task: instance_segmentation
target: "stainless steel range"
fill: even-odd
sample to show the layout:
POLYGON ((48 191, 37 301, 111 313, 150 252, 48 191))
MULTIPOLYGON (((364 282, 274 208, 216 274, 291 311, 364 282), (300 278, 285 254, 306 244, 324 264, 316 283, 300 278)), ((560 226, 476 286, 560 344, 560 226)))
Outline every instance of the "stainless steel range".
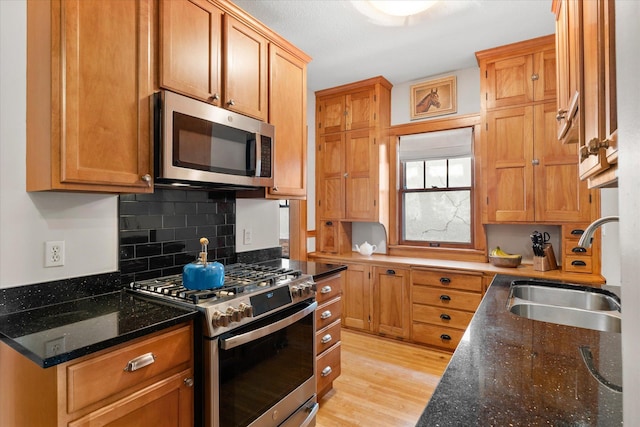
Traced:
POLYGON ((205 427, 314 426, 318 407, 315 394, 315 291, 312 277, 295 270, 252 264, 234 264, 225 267, 224 287, 213 290, 189 290, 183 287, 181 274, 131 283, 130 288, 134 292, 162 300, 167 303, 194 308, 201 312, 203 320, 201 350, 195 359, 202 361, 195 371, 201 372, 203 380, 201 390, 204 414, 203 422, 205 427))

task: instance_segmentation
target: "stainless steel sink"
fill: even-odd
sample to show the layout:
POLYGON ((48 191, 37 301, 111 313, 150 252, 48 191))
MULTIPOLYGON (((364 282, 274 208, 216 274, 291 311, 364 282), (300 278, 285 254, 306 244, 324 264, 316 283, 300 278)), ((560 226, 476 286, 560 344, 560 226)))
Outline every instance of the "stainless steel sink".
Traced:
POLYGON ((516 280, 512 282, 507 305, 510 312, 529 319, 597 330, 607 332, 621 332, 621 303, 617 295, 599 288, 553 282, 527 280, 520 281, 516 280))

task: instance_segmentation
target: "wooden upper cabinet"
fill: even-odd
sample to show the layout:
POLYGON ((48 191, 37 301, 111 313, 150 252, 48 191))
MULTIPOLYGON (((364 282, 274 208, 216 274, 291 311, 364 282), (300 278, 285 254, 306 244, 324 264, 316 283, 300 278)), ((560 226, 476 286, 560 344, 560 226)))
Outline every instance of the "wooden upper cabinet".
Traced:
POLYGON ((224 24, 224 37, 225 42, 224 103, 225 108, 266 121, 268 120, 268 112, 267 91, 268 79, 267 75, 268 45, 267 39, 251 28, 229 15, 225 15, 224 24))
POLYGON ((324 134, 342 131, 364 129, 377 126, 379 123, 380 112, 376 110, 380 107, 377 91, 375 86, 370 85, 369 87, 362 87, 344 90, 336 95, 335 90, 320 91, 328 94, 317 96, 316 107, 317 111, 316 115, 317 129, 318 134, 324 134))
POLYGON ((160 8, 160 39, 161 45, 160 86, 249 116, 268 121, 268 40, 260 33, 206 0, 162 0, 160 8))
POLYGON ((269 90, 269 122, 276 127, 274 182, 274 186, 267 189, 267 198, 273 198, 306 199, 307 150, 306 101, 306 66, 307 62, 291 54, 282 48, 271 43, 269 50, 270 81, 269 90))
POLYGON ((153 91, 152 41, 153 27, 153 4, 152 0, 90 2, 69 0, 52 2, 28 1, 27 12, 27 191, 72 190, 98 192, 151 192, 150 133, 150 96, 153 91))
POLYGON ((563 143, 577 143, 580 137, 581 116, 582 110, 580 106, 582 58, 582 28, 581 24, 582 14, 582 1, 574 0, 554 0, 552 8, 556 15, 556 47, 557 113, 557 139, 563 143))
POLYGON ((345 205, 344 219, 356 221, 378 221, 377 208, 379 204, 378 168, 378 147, 374 132, 368 129, 364 129, 345 133, 345 167, 344 171, 345 183, 345 205))
POLYGON ((583 89, 584 135, 579 142, 580 170, 580 179, 589 179, 589 186, 596 187, 614 185, 617 181, 617 137, 617 113, 615 57, 615 24, 614 1, 604 0, 582 2, 583 52, 583 89))
POLYGON ((221 105, 222 88, 221 84, 222 62, 222 18, 225 12, 206 0, 162 0, 160 4, 160 39, 160 76, 161 86, 217 105, 221 105))
POLYGON ((535 101, 544 101, 555 99, 556 74, 554 36, 551 35, 520 43, 515 47, 511 45, 500 48, 504 55, 496 56, 497 50, 493 49, 475 53, 479 63, 483 64, 484 89, 483 94, 485 108, 489 109, 512 106, 535 101))

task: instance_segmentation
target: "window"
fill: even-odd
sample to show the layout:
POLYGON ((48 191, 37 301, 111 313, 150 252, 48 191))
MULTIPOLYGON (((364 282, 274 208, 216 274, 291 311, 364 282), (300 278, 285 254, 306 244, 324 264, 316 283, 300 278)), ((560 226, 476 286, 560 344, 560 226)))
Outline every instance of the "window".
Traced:
POLYGON ((473 181, 472 128, 459 129, 404 136, 400 138, 399 154, 401 175, 400 198, 401 243, 426 245, 434 247, 445 246, 471 247, 473 242, 473 181))

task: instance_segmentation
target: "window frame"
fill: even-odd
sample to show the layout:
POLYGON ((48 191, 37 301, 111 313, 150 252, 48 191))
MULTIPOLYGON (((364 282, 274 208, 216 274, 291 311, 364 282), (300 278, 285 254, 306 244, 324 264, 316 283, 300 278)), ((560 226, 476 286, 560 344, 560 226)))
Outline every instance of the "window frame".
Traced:
POLYGON ((477 114, 470 114, 450 117, 426 120, 391 126, 389 130, 389 185, 390 191, 389 200, 388 255, 424 258, 451 259, 474 262, 486 262, 486 236, 482 221, 486 213, 481 199, 486 192, 486 185, 481 171, 486 155, 485 150, 481 143, 481 116, 477 114), (411 242, 400 242, 401 231, 400 226, 400 211, 399 207, 402 202, 399 190, 401 184, 398 147, 401 136, 444 130, 456 129, 466 127, 473 127, 473 138, 472 176, 474 188, 471 201, 472 205, 473 217, 472 243, 471 247, 463 247, 452 245, 433 247, 426 245, 418 245, 411 242))
POLYGON ((426 181, 426 162, 429 160, 421 160, 425 165, 424 171, 425 175, 425 181, 424 188, 418 189, 405 189, 406 177, 405 162, 398 160, 399 175, 398 192, 398 219, 399 245, 425 246, 431 248, 461 248, 470 249, 474 248, 474 235, 475 217, 476 213, 474 207, 474 157, 472 153, 470 158, 471 178, 470 176, 471 184, 469 187, 450 187, 448 170, 449 166, 449 160, 454 157, 445 158, 447 166, 447 187, 427 188, 426 181), (404 238, 405 223, 404 210, 404 195, 410 193, 425 193, 448 192, 450 191, 469 191, 470 206, 470 242, 451 242, 420 240, 410 240, 404 238))

